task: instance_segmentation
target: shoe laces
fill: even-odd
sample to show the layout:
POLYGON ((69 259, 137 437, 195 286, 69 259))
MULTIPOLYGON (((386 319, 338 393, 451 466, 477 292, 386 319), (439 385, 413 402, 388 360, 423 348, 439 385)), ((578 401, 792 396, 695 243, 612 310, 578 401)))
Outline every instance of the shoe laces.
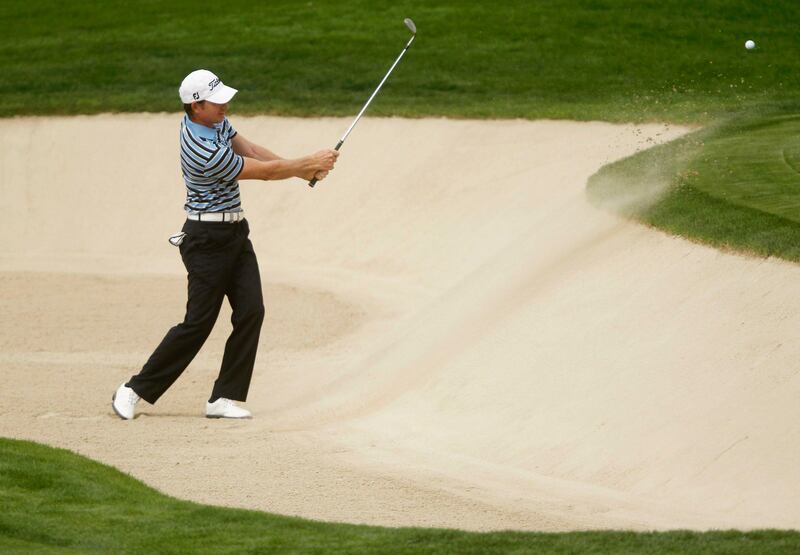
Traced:
POLYGON ((131 405, 135 405, 140 399, 140 398, 131 388, 128 398, 128 403, 131 405))

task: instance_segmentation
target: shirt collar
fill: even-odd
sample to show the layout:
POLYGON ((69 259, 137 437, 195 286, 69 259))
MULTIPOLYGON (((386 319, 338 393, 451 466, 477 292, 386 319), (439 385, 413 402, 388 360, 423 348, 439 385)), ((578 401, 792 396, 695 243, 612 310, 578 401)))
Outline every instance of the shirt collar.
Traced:
POLYGON ((192 121, 187 115, 184 115, 184 123, 189 129, 191 133, 199 137, 214 140, 217 138, 216 129, 220 124, 216 124, 214 128, 210 128, 192 121))

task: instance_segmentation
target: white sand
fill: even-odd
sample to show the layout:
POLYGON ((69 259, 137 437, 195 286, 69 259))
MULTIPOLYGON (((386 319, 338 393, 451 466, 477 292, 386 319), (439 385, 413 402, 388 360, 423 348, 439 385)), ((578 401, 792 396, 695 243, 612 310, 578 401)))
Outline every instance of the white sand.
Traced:
MULTIPOLYGON (((264 280, 268 314, 248 404, 257 418, 247 422, 209 421, 200 417, 230 328, 227 305, 210 340, 183 376, 155 407, 143 403, 134 422, 119 421, 110 409, 110 395, 119 383, 138 370, 166 331, 184 316, 185 278, 177 250, 165 240, 182 226, 183 187, 177 162, 177 114, 0 120, 0 192, 7 208, 0 219, 0 364, 6 385, 0 398, 0 434, 66 447, 120 468, 169 494, 204 502, 253 508, 319 519, 398 526, 444 526, 478 530, 511 528, 535 530, 800 527, 800 376, 796 330, 800 329, 800 267, 786 263, 724 254, 619 219, 586 204, 585 181, 601 165, 686 131, 676 128, 595 123, 366 119, 350 137, 335 172, 312 191, 298 180, 280 183, 243 182, 243 199, 264 280)), ((232 122, 246 136, 290 157, 333 143, 350 121, 233 117, 232 122)))

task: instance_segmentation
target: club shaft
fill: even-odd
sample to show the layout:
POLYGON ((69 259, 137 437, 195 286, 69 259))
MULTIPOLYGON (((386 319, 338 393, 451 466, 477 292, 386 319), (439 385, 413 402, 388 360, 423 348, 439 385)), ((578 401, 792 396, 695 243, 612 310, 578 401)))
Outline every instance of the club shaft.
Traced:
MULTIPOLYGON (((340 149, 344 142, 366 110, 373 99, 377 94, 389 76, 413 42, 417 34, 414 34, 401 52, 375 90, 369 98, 356 117, 344 134, 340 139, 335 148, 336 152, 340 149)), ((317 183, 317 179, 313 178, 309 183, 309 187, 313 187, 317 183)))
POLYGON ((364 113, 387 79, 408 49, 417 35, 413 35, 392 65, 375 90, 369 98, 347 130, 342 136, 340 141, 343 143, 364 113))

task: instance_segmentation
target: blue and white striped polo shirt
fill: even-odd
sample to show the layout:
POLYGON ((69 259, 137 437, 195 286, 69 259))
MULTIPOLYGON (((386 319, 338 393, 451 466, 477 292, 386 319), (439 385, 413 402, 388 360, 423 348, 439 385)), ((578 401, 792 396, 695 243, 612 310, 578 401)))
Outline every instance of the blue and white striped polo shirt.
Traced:
POLYGON ((180 151, 182 172, 187 190, 185 209, 188 213, 229 211, 234 212, 242 211, 237 177, 243 168, 244 162, 242 157, 234 152, 231 143, 237 133, 233 128, 227 118, 212 128, 191 121, 188 116, 184 116, 180 136, 180 151))

